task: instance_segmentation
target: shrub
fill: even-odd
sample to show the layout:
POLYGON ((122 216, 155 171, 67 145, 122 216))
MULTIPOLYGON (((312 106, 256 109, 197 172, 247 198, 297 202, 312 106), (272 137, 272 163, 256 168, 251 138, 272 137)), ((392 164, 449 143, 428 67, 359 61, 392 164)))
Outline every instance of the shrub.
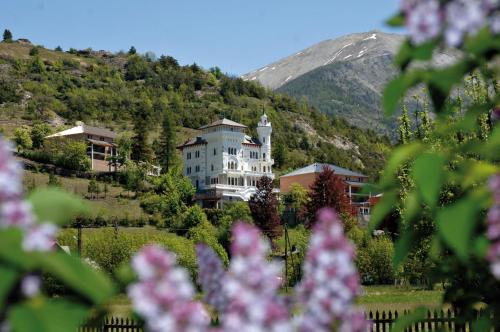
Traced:
POLYGON ((364 238, 358 237, 357 240, 361 242, 357 246, 357 257, 356 262, 363 284, 388 284, 393 282, 395 278, 395 273, 392 262, 392 258, 394 253, 394 246, 390 238, 385 236, 382 236, 374 238, 364 238))

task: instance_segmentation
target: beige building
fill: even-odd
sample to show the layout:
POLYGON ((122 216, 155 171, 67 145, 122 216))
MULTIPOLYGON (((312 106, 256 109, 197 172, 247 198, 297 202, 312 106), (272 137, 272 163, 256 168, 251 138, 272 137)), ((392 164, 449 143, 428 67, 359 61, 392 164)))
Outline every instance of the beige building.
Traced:
POLYGON ((88 145, 87 151, 91 161, 91 170, 99 172, 107 172, 116 171, 116 167, 112 167, 109 162, 109 157, 116 156, 118 155, 117 147, 114 141, 117 135, 116 133, 108 129, 90 126, 86 125, 82 122, 77 122, 75 127, 47 136, 46 139, 57 138, 67 138, 85 141, 88 145))

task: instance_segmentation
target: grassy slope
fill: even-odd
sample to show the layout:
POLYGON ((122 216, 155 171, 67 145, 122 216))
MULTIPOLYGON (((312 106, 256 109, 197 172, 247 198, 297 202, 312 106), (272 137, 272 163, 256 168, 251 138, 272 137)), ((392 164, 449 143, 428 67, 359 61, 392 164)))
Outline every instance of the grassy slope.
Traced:
MULTIPOLYGON (((93 217, 100 215, 105 218, 109 218, 113 217, 122 218, 126 216, 131 219, 135 219, 140 218, 143 212, 139 205, 139 201, 134 199, 120 198, 120 194, 124 193, 124 188, 108 185, 109 191, 105 199, 101 193, 102 198, 94 200, 85 200, 90 206, 91 213, 93 217)), ((73 193, 85 199, 87 193, 89 179, 57 177, 62 181, 62 187, 69 192, 73 193)), ((46 187, 48 180, 48 174, 42 173, 37 173, 30 171, 24 171, 24 180, 25 186, 30 186, 34 181, 35 187, 46 187)), ((100 182, 101 187, 104 185, 100 182)))

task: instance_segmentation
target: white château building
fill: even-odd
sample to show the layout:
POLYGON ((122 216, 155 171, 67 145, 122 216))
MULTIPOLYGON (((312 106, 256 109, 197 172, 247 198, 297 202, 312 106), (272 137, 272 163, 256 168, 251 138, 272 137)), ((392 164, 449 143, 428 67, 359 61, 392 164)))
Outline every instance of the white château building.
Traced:
POLYGON ((222 119, 201 127, 202 135, 188 141, 177 147, 182 151, 183 165, 183 174, 190 178, 197 191, 196 199, 206 207, 220 207, 224 201, 242 200, 247 201, 255 193, 257 181, 264 176, 274 178, 272 171, 273 160, 271 156, 271 140, 272 126, 265 114, 263 114, 257 127, 258 138, 252 138, 245 133, 247 127, 239 123, 226 119, 222 119))

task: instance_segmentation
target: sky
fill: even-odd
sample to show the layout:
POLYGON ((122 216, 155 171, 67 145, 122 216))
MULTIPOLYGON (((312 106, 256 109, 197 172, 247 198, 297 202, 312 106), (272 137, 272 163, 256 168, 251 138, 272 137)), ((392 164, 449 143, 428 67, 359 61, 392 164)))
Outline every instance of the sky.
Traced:
POLYGON ((26 38, 35 44, 51 48, 60 46, 65 50, 71 48, 82 49, 90 47, 95 50, 126 51, 133 45, 141 54, 151 50, 158 56, 163 54, 175 57, 182 64, 196 63, 206 68, 218 66, 225 72, 236 75, 243 74, 301 50, 321 41, 356 32, 364 32, 372 30, 392 31, 382 23, 397 10, 399 0, 185 0, 179 1, 159 0, 3 0, 0 9, 0 30, 8 28, 16 38, 26 38))

